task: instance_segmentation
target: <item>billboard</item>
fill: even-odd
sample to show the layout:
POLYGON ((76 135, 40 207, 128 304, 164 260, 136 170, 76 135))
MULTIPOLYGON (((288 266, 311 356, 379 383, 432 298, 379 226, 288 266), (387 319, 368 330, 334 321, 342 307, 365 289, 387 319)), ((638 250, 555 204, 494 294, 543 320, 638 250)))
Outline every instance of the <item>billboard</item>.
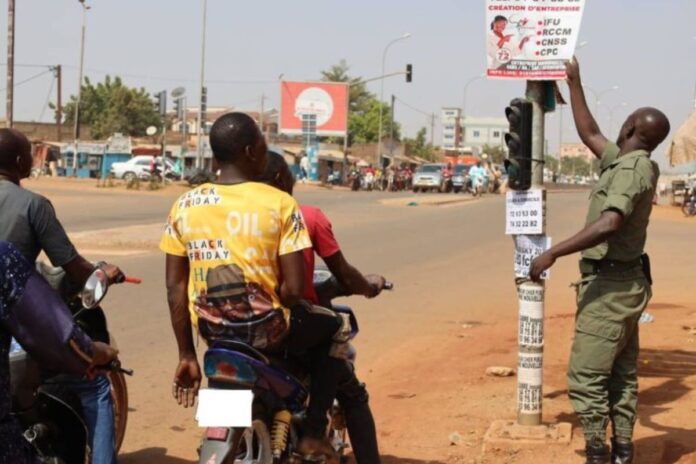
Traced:
POLYGON ((348 115, 349 85, 345 83, 282 81, 281 86, 281 100, 279 132, 283 134, 294 135, 302 135, 302 115, 316 115, 316 136, 346 136, 347 130, 348 115))
POLYGON ((534 80, 553 80, 566 79, 565 62, 572 58, 578 38, 584 8, 586 0, 518 0, 513 3, 509 0, 486 0, 486 32, 487 74, 489 78, 504 78, 534 80))

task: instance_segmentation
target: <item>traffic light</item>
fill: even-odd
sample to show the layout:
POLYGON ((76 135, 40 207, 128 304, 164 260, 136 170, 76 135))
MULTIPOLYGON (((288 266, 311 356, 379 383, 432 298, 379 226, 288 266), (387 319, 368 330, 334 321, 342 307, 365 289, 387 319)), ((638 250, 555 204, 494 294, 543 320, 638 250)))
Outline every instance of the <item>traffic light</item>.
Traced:
POLYGON ((166 102, 167 96, 166 91, 162 91, 155 94, 155 99, 154 103, 155 111, 159 113, 163 118, 166 114, 166 107, 167 103, 166 102))
POLYGON ((505 165, 508 175, 508 186, 514 190, 527 190, 531 187, 532 173, 532 132, 533 104, 523 99, 518 98, 511 101, 505 111, 509 124, 509 133, 505 134, 505 141, 508 148, 508 157, 505 161, 505 165))
POLYGON ((406 67, 406 81, 407 83, 411 83, 412 81, 412 64, 407 64, 406 67))
POLYGON ((203 86, 201 89, 201 103, 200 101, 201 109, 201 119, 200 123, 204 133, 206 132, 207 126, 206 122, 207 120, 207 87, 203 86))
POLYGON ((177 119, 181 121, 185 118, 185 109, 183 106, 183 97, 178 98, 174 99, 174 112, 176 116, 177 119))

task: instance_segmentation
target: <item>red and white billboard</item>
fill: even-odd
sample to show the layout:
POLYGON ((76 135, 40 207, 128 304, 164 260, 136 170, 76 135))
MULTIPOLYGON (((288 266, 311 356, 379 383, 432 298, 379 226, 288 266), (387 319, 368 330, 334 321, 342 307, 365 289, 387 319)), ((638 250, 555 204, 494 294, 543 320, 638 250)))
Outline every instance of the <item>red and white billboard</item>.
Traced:
POLYGON ((316 115, 317 125, 316 134, 320 136, 346 136, 347 131, 349 92, 349 85, 345 83, 319 82, 304 82, 282 81, 281 86, 280 133, 291 135, 302 135, 302 115, 316 115))

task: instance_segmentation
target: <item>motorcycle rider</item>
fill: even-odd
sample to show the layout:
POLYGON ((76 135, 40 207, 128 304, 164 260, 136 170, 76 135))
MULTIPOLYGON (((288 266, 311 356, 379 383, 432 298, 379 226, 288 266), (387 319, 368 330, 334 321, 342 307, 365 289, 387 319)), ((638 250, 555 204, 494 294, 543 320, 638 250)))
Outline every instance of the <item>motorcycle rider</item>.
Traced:
POLYGON ((182 195, 172 208, 160 246, 166 254, 166 278, 170 313, 179 351, 179 361, 173 381, 173 397, 184 407, 193 406, 201 380, 201 373, 193 341, 192 327, 196 327, 207 341, 223 330, 223 336, 241 339, 255 348, 270 351, 286 348, 290 353, 308 356, 313 380, 310 390, 310 400, 298 451, 308 459, 327 457, 335 463, 335 454, 325 435, 328 411, 335 396, 342 361, 330 355, 333 339, 341 326, 342 320, 329 311, 317 311, 302 301, 304 286, 303 250, 312 246, 298 206, 292 197, 269 186, 254 181, 265 169, 267 158, 266 142, 254 120, 244 113, 229 113, 220 117, 211 128, 210 143, 220 173, 216 182, 204 184, 182 195))
POLYGON ((0 240, 0 463, 32 464, 36 462, 34 450, 23 436, 20 426, 10 414, 9 353, 11 338, 15 337, 32 357, 43 365, 62 372, 93 377, 99 366, 107 365, 117 357, 118 351, 103 343, 94 342, 76 325, 68 308, 58 295, 38 273, 30 261, 11 243, 0 240))
POLYGON ((453 172, 452 163, 448 162, 446 166, 442 168, 441 172, 442 180, 440 188, 440 191, 443 192, 447 191, 448 187, 452 180, 453 172))
MULTIPOLYGON (((41 251, 45 252, 54 267, 63 267, 72 289, 81 289, 96 267, 80 255, 71 242, 56 215, 52 205, 46 198, 21 187, 20 180, 29 177, 33 160, 31 153, 31 144, 21 132, 9 129, 0 129, 0 240, 10 242, 31 262, 35 262, 41 251)), ((78 377, 66 383, 81 399, 89 432, 94 461, 98 464, 109 464, 117 462, 115 456, 113 406, 108 379, 102 374, 88 382, 78 377)), ((116 266, 105 264, 101 266, 112 282, 122 272, 116 266)))
MULTIPOLYGON (((304 298, 316 306, 320 303, 313 284, 315 253, 321 257, 331 272, 344 287, 352 293, 370 298, 378 296, 384 288, 386 282, 383 276, 375 275, 364 275, 348 262, 342 252, 334 235, 331 222, 319 208, 305 205, 300 206, 312 243, 312 248, 304 250, 305 276, 304 298)), ((364 385, 356 377, 353 364, 346 361, 337 393, 337 398, 344 410, 347 426, 355 456, 358 464, 379 464, 380 460, 374 419, 368 403, 368 394, 364 385)), ((295 180, 283 157, 277 153, 269 152, 268 166, 258 181, 265 182, 292 196, 295 180)))
POLYGON ((475 195, 479 195, 483 192, 484 180, 487 176, 487 173, 480 160, 478 160, 475 165, 470 169, 469 174, 471 180, 472 188, 472 193, 475 195))

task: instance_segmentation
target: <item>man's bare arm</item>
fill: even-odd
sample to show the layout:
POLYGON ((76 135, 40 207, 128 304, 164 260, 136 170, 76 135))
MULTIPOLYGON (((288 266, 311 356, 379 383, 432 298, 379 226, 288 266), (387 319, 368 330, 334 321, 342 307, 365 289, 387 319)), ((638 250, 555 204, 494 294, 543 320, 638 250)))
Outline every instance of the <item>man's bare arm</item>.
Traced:
POLYGON ((594 153, 596 157, 600 158, 606 147, 608 140, 602 133, 596 121, 589 110, 582 85, 578 64, 576 58, 574 58, 566 64, 567 75, 567 79, 570 90, 571 103, 574 119, 578 133, 583 143, 594 153))
POLYGON ((378 276, 365 276, 347 261, 341 251, 339 251, 333 255, 324 259, 329 269, 343 286, 352 293, 365 296, 370 298, 377 296, 382 290, 384 283, 380 283, 379 279, 384 280, 378 276), (375 281, 371 283, 370 279, 375 281))
POLYGON ((284 306, 289 307, 297 305, 303 297, 304 287, 304 279, 305 265, 302 251, 299 251, 279 256, 279 262, 283 279, 280 290, 280 297, 284 306))
POLYGON ((166 254, 166 282, 168 302, 172 326, 178 346, 179 354, 180 358, 195 358, 196 355, 192 332, 191 321, 188 306, 188 288, 189 266, 188 258, 166 254))
POLYGON ((532 262, 530 269, 530 278, 534 281, 539 281, 542 273, 553 265, 558 258, 572 254, 595 246, 605 241, 618 231, 623 224, 624 218, 622 214, 616 211, 609 210, 602 213, 598 220, 588 225, 574 236, 560 243, 541 255, 532 262))

